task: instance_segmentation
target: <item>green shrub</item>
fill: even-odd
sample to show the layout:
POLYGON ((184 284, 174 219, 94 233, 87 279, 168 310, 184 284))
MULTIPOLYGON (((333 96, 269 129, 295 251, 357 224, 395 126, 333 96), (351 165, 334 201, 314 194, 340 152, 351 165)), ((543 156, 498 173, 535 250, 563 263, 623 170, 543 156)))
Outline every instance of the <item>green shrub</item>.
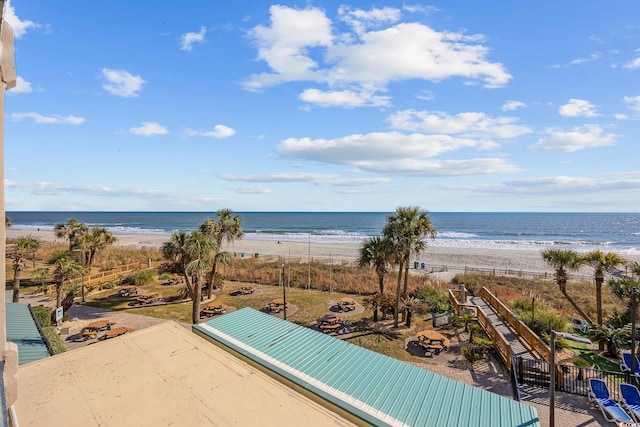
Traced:
POLYGON ((151 284, 157 281, 157 277, 155 271, 148 269, 144 270, 141 270, 135 273, 132 277, 133 284, 136 286, 142 286, 151 284))
POLYGON ((557 313, 553 310, 539 303, 535 306, 533 322, 531 316, 532 312, 532 301, 528 298, 518 298, 512 302, 511 307, 513 313, 535 333, 539 336, 546 334, 549 335, 552 330, 560 332, 567 330, 567 322, 565 318, 557 313))
POLYGON ((37 307, 32 307, 35 317, 41 327, 43 328, 51 326, 51 311, 49 308, 42 306, 35 306, 37 307))
POLYGON ((62 353, 66 351, 63 340, 59 336, 57 331, 55 327, 52 326, 42 327, 44 339, 48 342, 49 346, 53 352, 54 355, 62 353))
POLYGON ((475 346, 463 346, 461 349, 461 353, 465 358, 468 362, 473 363, 486 357, 485 353, 481 347, 475 346))
POLYGON ((590 362, 581 357, 575 357, 572 361, 573 365, 577 367, 588 368, 592 366, 590 362))

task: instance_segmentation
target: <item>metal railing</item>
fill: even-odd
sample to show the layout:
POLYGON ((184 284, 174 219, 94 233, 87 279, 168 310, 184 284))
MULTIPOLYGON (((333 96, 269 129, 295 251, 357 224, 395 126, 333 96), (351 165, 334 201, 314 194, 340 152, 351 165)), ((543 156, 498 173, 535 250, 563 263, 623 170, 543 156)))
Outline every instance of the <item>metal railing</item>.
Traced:
MULTIPOLYGON (((618 396, 620 383, 633 383, 634 377, 627 373, 608 371, 592 368, 580 367, 569 365, 555 364, 555 390, 579 395, 588 396, 589 390, 589 378, 597 378, 605 382, 611 395, 614 400, 619 400, 620 396, 618 396)), ((515 374, 516 384, 526 384, 543 388, 549 389, 550 385, 550 363, 544 360, 526 359, 519 356, 514 356, 512 360, 512 365, 516 371, 515 374)))

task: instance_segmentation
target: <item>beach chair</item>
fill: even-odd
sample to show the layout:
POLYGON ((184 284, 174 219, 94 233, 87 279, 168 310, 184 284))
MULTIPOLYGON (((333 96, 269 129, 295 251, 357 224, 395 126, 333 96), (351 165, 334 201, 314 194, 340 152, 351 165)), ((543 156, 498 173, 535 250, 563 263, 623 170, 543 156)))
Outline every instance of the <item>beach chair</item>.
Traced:
POLYGON ((640 422, 640 393, 637 387, 631 384, 623 383, 619 384, 619 388, 622 400, 623 407, 628 411, 637 422, 640 422))
MULTIPOLYGON (((631 358, 632 356, 630 352, 623 352, 622 355, 622 362, 620 363, 620 367, 621 371, 626 372, 630 372, 631 370, 631 358)), ((637 355, 634 355, 635 359, 635 375, 640 375, 640 360, 637 355)))
POLYGON ((635 423, 634 419, 623 409, 623 407, 611 398, 609 392, 608 388, 605 382, 596 378, 589 378, 589 386, 590 390, 588 394, 588 399, 596 403, 607 421, 618 423, 635 423))

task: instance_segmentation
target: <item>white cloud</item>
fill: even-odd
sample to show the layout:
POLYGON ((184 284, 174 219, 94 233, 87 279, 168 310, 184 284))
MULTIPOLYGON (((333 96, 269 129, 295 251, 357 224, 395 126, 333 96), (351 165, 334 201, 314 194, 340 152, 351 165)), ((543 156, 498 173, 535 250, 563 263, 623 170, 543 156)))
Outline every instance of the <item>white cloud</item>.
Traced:
POLYGON ((573 152, 584 149, 615 145, 618 136, 614 134, 604 134, 603 129, 597 125, 586 125, 569 131, 561 131, 554 128, 550 128, 546 130, 548 137, 540 139, 537 143, 529 147, 532 151, 558 151, 573 152))
POLYGON ((405 159, 392 161, 374 162, 358 162, 358 166, 363 170, 370 172, 383 173, 398 175, 417 177, 440 176, 458 176, 511 173, 523 170, 500 158, 476 158, 478 159, 458 160, 436 160, 414 159, 405 159))
POLYGON ((627 108, 637 113, 640 113, 640 96, 632 96, 628 97, 624 97, 622 101, 623 101, 623 103, 627 105, 627 108))
POLYGON ((593 53, 587 57, 585 57, 577 58, 571 61, 571 65, 575 65, 584 63, 588 62, 592 62, 597 60, 601 57, 601 53, 593 53))
POLYGON ((213 131, 197 131, 190 129, 186 129, 182 134, 189 137, 197 136, 210 137, 218 139, 222 139, 230 137, 235 135, 236 131, 228 126, 218 124, 214 126, 213 131))
POLYGON ((346 179, 340 178, 334 174, 324 174, 297 172, 284 172, 282 173, 250 174, 245 175, 227 174, 222 175, 223 179, 230 181, 260 182, 277 183, 285 183, 298 182, 311 183, 317 185, 328 186, 326 185, 345 187, 352 187, 367 186, 387 183, 391 180, 387 178, 366 178, 346 179))
POLYGON ((205 39, 206 27, 201 26, 199 32, 188 32, 182 36, 181 45, 180 49, 186 51, 191 51, 195 43, 203 43, 205 39))
POLYGON ((167 129, 161 125, 155 122, 143 122, 142 125, 143 126, 130 128, 128 132, 134 135, 143 136, 147 137, 148 136, 165 135, 169 133, 167 129))
POLYGON ((386 23, 392 23, 397 22, 400 18, 402 12, 398 9, 389 7, 385 7, 381 9, 377 8, 372 8, 371 10, 367 11, 360 9, 353 9, 349 6, 343 5, 338 8, 338 17, 352 27, 356 33, 363 33, 367 28, 378 27, 386 23))
POLYGON ((27 119, 32 119, 38 124, 62 124, 79 125, 85 122, 87 120, 83 117, 71 116, 61 116, 57 115, 49 116, 45 116, 38 113, 32 112, 28 112, 24 113, 13 113, 9 116, 10 120, 18 122, 27 119))
POLYGON ((458 138, 446 135, 428 135, 416 133, 408 135, 397 132, 383 133, 357 134, 335 139, 288 138, 281 142, 276 149, 278 154, 287 158, 316 161, 333 164, 347 164, 357 166, 379 162, 388 162, 398 160, 418 159, 434 157, 446 153, 468 148, 486 148, 487 142, 469 138, 458 138))
POLYGON ((16 81, 16 86, 10 90, 7 91, 7 94, 12 95, 16 94, 31 93, 32 91, 31 83, 19 76, 17 76, 16 81))
POLYGON ((626 63, 623 67, 623 68, 634 69, 639 69, 640 67, 640 57, 626 63))
POLYGON ((512 100, 510 100, 506 102, 505 103, 501 108, 502 111, 514 111, 520 108, 523 108, 527 106, 524 102, 512 100))
POLYGON ((337 106, 350 107, 373 106, 388 106, 391 98, 383 96, 377 96, 372 93, 360 92, 356 92, 348 90, 338 91, 330 91, 324 92, 317 89, 307 89, 300 94, 300 99, 305 102, 317 105, 321 107, 333 107, 337 106))
POLYGON ((124 97, 137 97, 142 89, 146 81, 139 76, 135 76, 124 70, 117 70, 104 68, 102 71, 102 76, 105 80, 102 86, 104 90, 113 95, 124 97))
POLYGON ((566 117, 595 117, 599 115, 596 110, 594 105, 588 101, 579 99, 570 99, 568 103, 564 105, 559 108, 559 115, 566 117))
POLYGON ((4 13, 4 18, 14 31, 15 38, 18 39, 25 35, 29 29, 35 29, 41 27, 41 25, 29 20, 21 20, 17 15, 13 6, 12 5, 10 0, 6 2, 4 13))
POLYGON ((252 186, 229 187, 227 187, 227 188, 238 193, 245 194, 267 194, 271 193, 271 190, 263 186, 259 185, 254 185, 252 186))
POLYGON ((593 194, 596 192, 605 192, 632 191, 640 190, 640 179, 635 178, 612 180, 606 180, 596 177, 553 176, 509 181, 503 183, 502 193, 527 194, 543 194, 547 196, 553 194, 593 194))
POLYGON ((618 120, 625 120, 629 118, 630 117, 626 114, 622 113, 614 113, 614 118, 618 120))
POLYGON ((396 19, 392 9, 374 9, 370 12, 341 9, 352 25, 362 28, 362 32, 338 33, 323 11, 317 8, 295 9, 284 6, 271 6, 271 22, 269 26, 256 26, 250 33, 258 48, 258 58, 265 61, 272 71, 253 75, 244 83, 247 89, 253 90, 290 81, 310 81, 330 85, 333 92, 339 86, 360 86, 369 90, 382 90, 391 82, 400 80, 421 79, 435 82, 453 77, 461 77, 470 81, 483 80, 485 87, 493 88, 505 85, 512 78, 500 63, 491 62, 486 59, 489 49, 479 43, 483 41, 483 36, 451 32, 439 32, 421 23, 401 23, 374 31, 364 30, 369 26, 386 24, 396 19))
POLYGON ((441 112, 435 112, 408 110, 393 113, 389 118, 392 127, 403 130, 450 134, 459 134, 467 136, 488 137, 506 139, 530 133, 531 129, 525 126, 516 124, 518 118, 508 117, 491 118, 484 113, 474 112, 460 113, 454 116, 441 112))

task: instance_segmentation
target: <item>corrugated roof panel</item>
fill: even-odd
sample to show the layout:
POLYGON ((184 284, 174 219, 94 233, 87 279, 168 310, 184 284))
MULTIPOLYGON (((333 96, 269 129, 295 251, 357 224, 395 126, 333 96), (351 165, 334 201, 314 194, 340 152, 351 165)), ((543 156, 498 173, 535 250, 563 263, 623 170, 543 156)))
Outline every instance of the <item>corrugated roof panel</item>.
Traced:
POLYGON ((329 401, 373 424, 400 426, 446 425, 503 426, 526 425, 532 427, 541 425, 535 408, 433 373, 418 367, 374 352, 249 308, 244 308, 192 327, 194 331, 222 343, 329 401))
POLYGON ((35 361, 50 356, 48 349, 36 326, 28 306, 29 305, 17 303, 6 303, 6 326, 7 340, 16 343, 18 347, 18 351, 19 365, 35 361))

